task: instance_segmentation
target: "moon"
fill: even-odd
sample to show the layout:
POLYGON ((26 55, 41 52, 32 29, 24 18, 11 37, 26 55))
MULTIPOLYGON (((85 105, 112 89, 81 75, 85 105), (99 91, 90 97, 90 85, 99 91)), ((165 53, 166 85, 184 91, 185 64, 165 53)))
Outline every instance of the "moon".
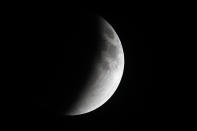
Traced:
POLYGON ((100 17, 99 18, 99 38, 98 40, 100 45, 99 52, 97 57, 94 61, 94 64, 87 82, 84 87, 86 88, 80 93, 80 94, 77 100, 65 114, 66 115, 79 115, 87 113, 92 111, 100 107, 101 106, 110 99, 118 87, 122 77, 124 68, 124 54, 120 39, 119 38, 117 34, 113 28, 104 18, 100 17))

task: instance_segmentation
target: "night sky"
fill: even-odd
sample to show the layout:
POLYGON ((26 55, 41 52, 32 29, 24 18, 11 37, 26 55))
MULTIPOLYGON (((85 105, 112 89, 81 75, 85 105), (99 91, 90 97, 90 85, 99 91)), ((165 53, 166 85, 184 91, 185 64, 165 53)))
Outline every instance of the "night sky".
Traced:
POLYGON ((62 103, 69 106, 69 101, 76 99, 70 91, 75 92, 77 86, 81 85, 88 76, 88 71, 89 59, 93 59, 93 55, 89 55, 94 52, 88 43, 88 39, 83 39, 83 37, 88 35, 92 38, 90 33, 89 35, 87 31, 82 32, 78 32, 77 29, 80 28, 80 22, 77 18, 81 18, 83 9, 63 10, 46 10, 26 12, 26 14, 21 16, 24 20, 23 30, 24 37, 27 44, 24 48, 26 53, 25 59, 26 63, 24 67, 28 81, 25 82, 27 88, 24 89, 22 94, 26 96, 22 103, 24 107, 20 114, 24 128, 40 130, 73 130, 77 129, 84 130, 95 130, 99 129, 104 130, 107 128, 112 129, 143 129, 152 123, 152 120, 155 115, 156 106, 154 102, 154 92, 152 88, 152 47, 149 38, 151 32, 150 25, 151 17, 145 17, 146 12, 135 9, 129 9, 113 10, 105 8, 93 8, 91 9, 85 9, 85 11, 97 14, 101 16, 112 25, 119 37, 123 47, 125 60, 125 64, 123 76, 118 88, 113 96, 101 107, 87 114, 79 116, 61 116, 56 112, 62 112, 59 109, 62 103), (62 92, 66 86, 66 95, 62 92), (46 94, 52 94, 49 99, 46 94))

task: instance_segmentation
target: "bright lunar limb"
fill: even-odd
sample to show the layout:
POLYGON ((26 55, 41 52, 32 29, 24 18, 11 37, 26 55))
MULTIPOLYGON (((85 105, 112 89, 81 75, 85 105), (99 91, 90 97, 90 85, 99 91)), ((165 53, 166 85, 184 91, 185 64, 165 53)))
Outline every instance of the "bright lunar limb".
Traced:
POLYGON ((86 85, 84 86, 86 87, 81 93, 81 94, 77 100, 70 109, 69 111, 64 114, 67 115, 78 115, 90 112, 98 108, 104 104, 114 93, 118 87, 119 84, 122 77, 123 72, 124 68, 124 55, 122 46, 118 36, 115 31, 112 27, 107 21, 100 17, 99 19, 101 24, 100 25, 100 44, 102 44, 101 48, 99 52, 98 58, 95 62, 91 75, 86 85))

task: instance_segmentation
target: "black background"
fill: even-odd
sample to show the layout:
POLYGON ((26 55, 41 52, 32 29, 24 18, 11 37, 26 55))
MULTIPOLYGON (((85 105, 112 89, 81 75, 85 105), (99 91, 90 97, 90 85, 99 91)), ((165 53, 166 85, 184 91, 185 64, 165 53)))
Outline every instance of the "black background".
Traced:
POLYGON ((121 128, 122 129, 145 128, 155 123, 157 107, 154 96, 155 91, 152 88, 152 48, 150 39, 151 33, 151 25, 154 20, 145 10, 133 9, 128 8, 124 9, 111 10, 111 8, 81 8, 75 9, 74 7, 71 9, 62 9, 55 8, 45 9, 32 9, 22 13, 16 13, 13 19, 17 24, 12 27, 21 31, 16 33, 21 37, 15 38, 21 41, 21 64, 19 63, 20 69, 24 70, 23 89, 21 86, 19 93, 20 100, 16 105, 14 110, 16 111, 13 119, 18 125, 28 129, 60 130, 65 129, 69 130, 80 129, 86 129, 90 130, 101 129, 105 130, 106 128, 113 129, 121 128), (101 107, 87 114, 79 116, 62 116, 58 114, 62 110, 58 110, 62 103, 66 105, 76 97, 72 94, 78 89, 76 87, 82 84, 88 73, 89 60, 93 59, 94 47, 86 42, 89 39, 82 39, 86 36, 94 37, 88 31, 80 32, 78 31, 81 21, 77 18, 83 19, 83 11, 98 14, 107 20, 115 30, 121 40, 125 57, 125 66, 123 76, 119 86, 115 94, 101 107), (66 95, 64 95, 65 88, 66 86, 66 95), (49 93, 51 97, 47 97, 49 93))

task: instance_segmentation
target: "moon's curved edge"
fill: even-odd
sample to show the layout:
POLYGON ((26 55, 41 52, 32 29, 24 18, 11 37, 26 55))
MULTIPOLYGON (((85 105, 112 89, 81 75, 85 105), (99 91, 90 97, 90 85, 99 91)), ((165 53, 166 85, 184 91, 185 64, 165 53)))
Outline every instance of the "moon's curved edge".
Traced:
MULTIPOLYGON (((113 90, 109 93, 107 97, 105 97, 105 99, 98 103, 97 104, 96 106, 89 107, 89 109, 85 108, 87 109, 83 109, 79 110, 81 109, 76 107, 80 105, 76 104, 74 108, 75 109, 72 109, 64 114, 66 115, 73 116, 77 115, 81 115, 86 114, 95 110, 105 104, 113 95, 116 91, 121 81, 123 75, 124 69, 125 60, 124 57, 124 52, 123 47, 118 35, 112 26, 112 25, 109 24, 105 19, 100 16, 100 17, 107 25, 109 27, 113 30, 113 34, 114 33, 116 37, 116 42, 117 40, 119 44, 120 43, 122 53, 121 51, 121 55, 120 58, 122 61, 122 66, 120 70, 119 68, 119 76, 120 77, 116 78, 116 80, 114 88, 112 88, 113 90)), ((80 103, 79 101, 78 103, 80 103)))

